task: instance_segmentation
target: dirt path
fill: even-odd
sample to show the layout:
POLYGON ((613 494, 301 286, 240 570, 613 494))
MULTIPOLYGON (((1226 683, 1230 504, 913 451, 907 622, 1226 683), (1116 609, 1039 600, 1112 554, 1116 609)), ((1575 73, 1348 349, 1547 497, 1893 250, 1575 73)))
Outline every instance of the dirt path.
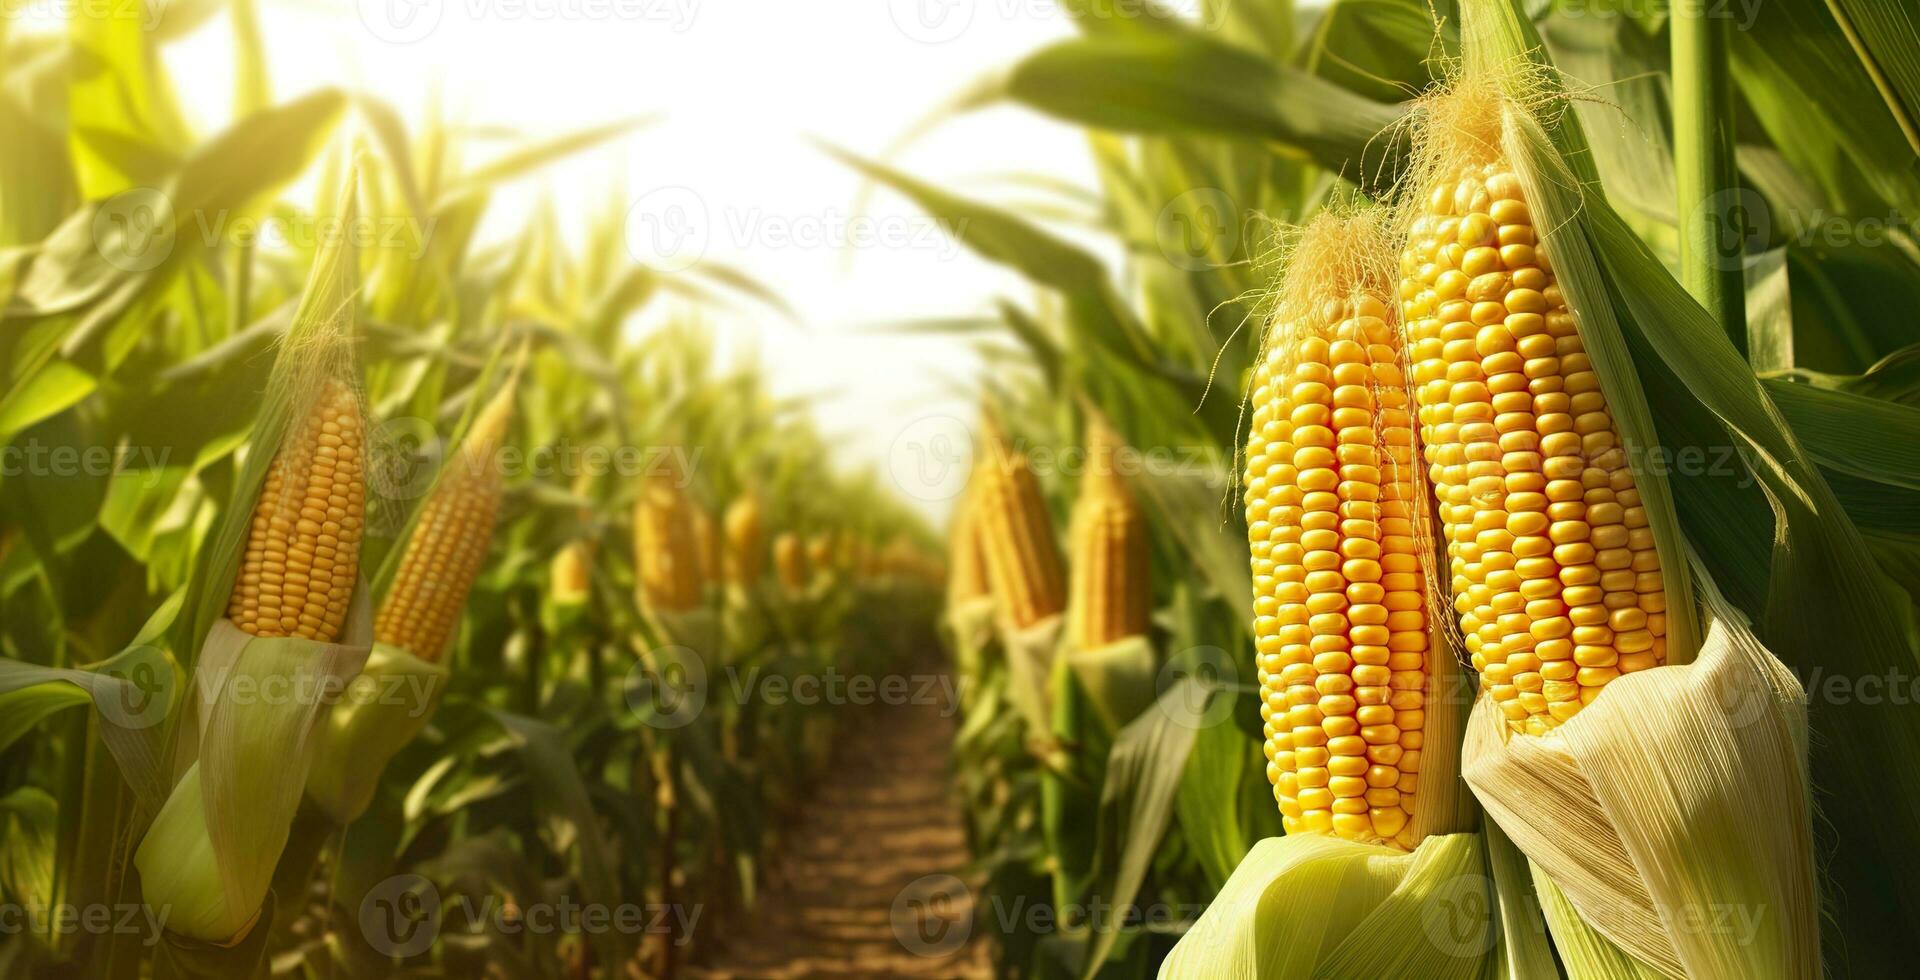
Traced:
POLYGON ((879 706, 852 721, 839 740, 831 773, 789 837, 791 849, 758 907, 751 927, 724 938, 711 966, 686 971, 695 980, 934 977, 967 980, 990 977, 988 948, 970 927, 974 891, 958 879, 967 858, 962 819, 946 783, 955 718, 941 716, 947 705, 879 706))

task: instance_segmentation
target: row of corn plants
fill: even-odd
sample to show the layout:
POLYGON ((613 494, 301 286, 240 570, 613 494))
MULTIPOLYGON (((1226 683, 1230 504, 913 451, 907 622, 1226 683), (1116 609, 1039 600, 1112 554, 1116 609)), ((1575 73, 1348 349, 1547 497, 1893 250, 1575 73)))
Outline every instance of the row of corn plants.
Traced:
POLYGON ((154 31, 141 18, 77 7, 65 34, 0 33, 0 112, 12 141, 0 169, 0 670, 0 902, 12 912, 0 955, 5 976, 669 976, 753 908, 780 826, 828 757, 834 707, 737 695, 734 679, 884 670, 897 652, 929 647, 942 570, 920 524, 869 480, 837 471, 802 402, 774 397, 752 358, 713 351, 704 328, 711 310, 741 304, 780 318, 779 302, 738 270, 709 266, 670 275, 633 263, 623 244, 618 193, 571 244, 550 207, 508 239, 479 232, 497 188, 634 130, 628 121, 541 141, 430 119, 417 134, 376 94, 328 89, 277 102, 245 3, 234 5, 235 102, 225 128, 197 134, 172 99, 161 55, 204 21, 174 5, 154 31), (598 909, 592 920, 539 919, 541 909, 598 909), (291 204, 289 187, 316 185, 314 206, 291 204), (637 335, 628 325, 643 312, 660 326, 637 335))
POLYGON ((1698 5, 1261 0, 1177 13, 1155 4, 1071 4, 1079 33, 992 74, 937 116, 1014 103, 1083 127, 1103 183, 1091 200, 1041 179, 972 196, 861 158, 848 163, 946 219, 983 256, 1026 274, 1036 291, 967 323, 996 371, 975 474, 949 550, 948 641, 976 683, 961 744, 960 777, 992 897, 1055 904, 1057 916, 986 921, 1002 976, 1733 977, 1886 976, 1903 969, 1920 795, 1903 762, 1920 746, 1920 714, 1902 705, 1920 666, 1914 616, 1915 332, 1901 307, 1920 289, 1919 174, 1920 32, 1875 4, 1789 1, 1734 11, 1698 5), (1077 243, 1091 229, 1125 250, 1117 271, 1077 243), (1113 446, 1130 447, 1135 466, 1098 466, 1113 446), (1085 468, 1038 465, 1079 451, 1085 468))

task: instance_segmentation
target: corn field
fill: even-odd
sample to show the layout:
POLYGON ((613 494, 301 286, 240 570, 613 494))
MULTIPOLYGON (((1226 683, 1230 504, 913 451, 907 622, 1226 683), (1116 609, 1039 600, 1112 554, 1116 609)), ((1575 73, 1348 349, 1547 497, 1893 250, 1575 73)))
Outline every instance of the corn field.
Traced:
POLYGON ((1056 5, 887 3, 854 13, 678 4, 378 7, 340 15, 390 52, 474 50, 427 95, 379 78, 255 0, 139 0, 0 9, 0 807, 0 978, 801 978, 1680 980, 1906 977, 1920 908, 1920 164, 1920 13, 1903 0, 1064 0, 1056 5), (877 143, 754 132, 749 172, 834 199, 828 225, 936 227, 953 254, 853 233, 824 251, 883 265, 898 310, 864 323, 762 252, 661 257, 658 232, 738 235, 761 203, 706 199, 659 176, 580 207, 581 166, 707 136, 732 153, 753 121, 671 116, 683 87, 590 93, 606 120, 544 105, 522 127, 487 118, 526 110, 463 75, 609 68, 593 37, 631 39, 639 63, 702 32, 809 52, 808 79, 742 57, 700 85, 797 113, 795 93, 843 81, 842 118, 881 119, 877 143), (1068 141, 1059 173, 1017 138, 979 148, 995 171, 955 175, 937 149, 1011 119, 1068 141), (835 30, 872 21, 915 71, 895 78, 835 30), (492 21, 528 59, 516 69, 458 25, 492 21), (808 375, 833 360, 840 375, 913 394, 903 406, 808 375), (666 194, 668 222, 636 237, 643 204, 666 194), (939 283, 969 289, 959 308, 929 311, 939 283), (940 368, 922 376, 889 359, 910 348, 940 368), (326 84, 284 84, 317 56, 326 84))

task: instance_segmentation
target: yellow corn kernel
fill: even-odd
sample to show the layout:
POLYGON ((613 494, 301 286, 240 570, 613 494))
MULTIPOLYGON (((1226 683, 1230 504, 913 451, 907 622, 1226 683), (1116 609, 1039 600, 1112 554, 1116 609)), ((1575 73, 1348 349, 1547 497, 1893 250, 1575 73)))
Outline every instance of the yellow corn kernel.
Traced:
POLYGON ((634 511, 634 555, 640 602, 645 606, 662 611, 683 612, 698 607, 701 597, 700 559, 694 506, 676 472, 662 471, 648 473, 634 511))
POLYGON ((429 661, 441 657, 459 622, 470 588, 484 561, 500 505, 502 480, 496 455, 511 416, 513 389, 503 389, 475 420, 458 453, 445 466, 410 533, 395 579, 375 616, 375 639, 401 648, 429 661))
POLYGON ((1086 462, 1069 528, 1071 598, 1068 607, 1068 638, 1078 649, 1100 649, 1125 638, 1144 635, 1148 629, 1152 602, 1145 518, 1120 471, 1125 446, 1107 424, 1096 416, 1089 423, 1086 462))
POLYGON ((1535 230, 1517 176, 1496 163, 1447 174, 1423 195, 1424 209, 1413 221, 1403 260, 1402 309, 1410 349, 1421 438, 1450 562, 1458 571, 1452 588, 1475 666, 1516 732, 1543 732, 1568 719, 1619 674, 1664 662, 1664 629, 1627 629, 1624 642, 1610 625, 1610 610, 1638 606, 1638 574, 1657 586, 1660 563, 1650 534, 1634 534, 1635 481, 1593 369, 1535 230), (1465 287, 1449 276, 1471 277, 1465 287))
POLYGON ((986 421, 988 456, 976 470, 981 520, 985 536, 989 578, 1000 611, 1016 629, 1030 627, 1060 613, 1064 607, 1065 577, 1050 514, 1027 455, 1011 445, 991 417, 986 421))
POLYGON ((726 541, 725 566, 726 580, 734 585, 751 586, 759 581, 764 572, 765 554, 763 519, 758 496, 749 490, 737 497, 727 509, 724 519, 726 541))
MULTIPOLYGON (((781 532, 774 540, 774 557, 777 576, 783 588, 792 594, 804 591, 810 583, 810 565, 816 564, 812 559, 812 541, 804 544, 798 536, 791 532, 781 532)), ((823 539, 816 537, 816 541, 823 539)))
POLYGON ((240 568, 229 602, 228 617, 240 630, 259 637, 299 637, 333 643, 340 637, 357 583, 365 504, 364 419, 355 393, 345 384, 329 380, 291 426, 272 460, 254 510, 240 568))
POLYGON ((1245 496, 1254 588, 1254 632, 1269 772, 1288 832, 1318 832, 1410 850, 1419 843, 1415 823, 1429 658, 1428 597, 1414 509, 1426 505, 1406 391, 1405 361, 1383 277, 1361 279, 1310 309, 1283 308, 1252 382, 1245 496))

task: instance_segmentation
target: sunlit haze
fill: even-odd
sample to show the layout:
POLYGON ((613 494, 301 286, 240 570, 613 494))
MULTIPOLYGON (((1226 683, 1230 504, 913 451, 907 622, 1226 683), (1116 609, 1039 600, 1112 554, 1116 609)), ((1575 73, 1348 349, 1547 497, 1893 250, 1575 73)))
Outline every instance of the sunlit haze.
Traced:
MULTIPOLYGON (((334 83, 372 90, 417 123, 437 96, 454 121, 541 137, 628 116, 660 115, 650 126, 501 190, 482 235, 512 235, 543 196, 551 196, 574 236, 617 186, 635 213, 628 242, 637 259, 661 264, 641 230, 655 219, 694 243, 666 255, 666 266, 697 256, 748 270, 799 311, 800 325, 758 308, 723 309, 709 315, 726 352, 760 351, 779 394, 820 395, 816 416, 853 465, 885 466, 900 427, 928 414, 968 415, 973 409, 962 392, 979 368, 966 343, 949 338, 895 336, 872 329, 904 319, 985 312, 988 297, 1029 295, 1019 279, 970 255, 925 214, 890 192, 862 198, 860 177, 817 147, 816 140, 877 158, 929 112, 998 66, 1073 29, 1050 4, 802 3, 781 0, 363 0, 356 6, 267 0, 261 18, 276 99, 334 83)), ((1025 171, 1089 184, 1092 171, 1078 132, 1023 110, 1004 108, 967 115, 941 126, 900 154, 895 164, 947 186, 1005 195, 1005 176, 1025 171)), ((223 13, 165 51, 185 103, 205 130, 224 124, 232 86, 231 27, 223 13)), ((908 495, 931 515, 947 509, 939 494, 908 495)))

